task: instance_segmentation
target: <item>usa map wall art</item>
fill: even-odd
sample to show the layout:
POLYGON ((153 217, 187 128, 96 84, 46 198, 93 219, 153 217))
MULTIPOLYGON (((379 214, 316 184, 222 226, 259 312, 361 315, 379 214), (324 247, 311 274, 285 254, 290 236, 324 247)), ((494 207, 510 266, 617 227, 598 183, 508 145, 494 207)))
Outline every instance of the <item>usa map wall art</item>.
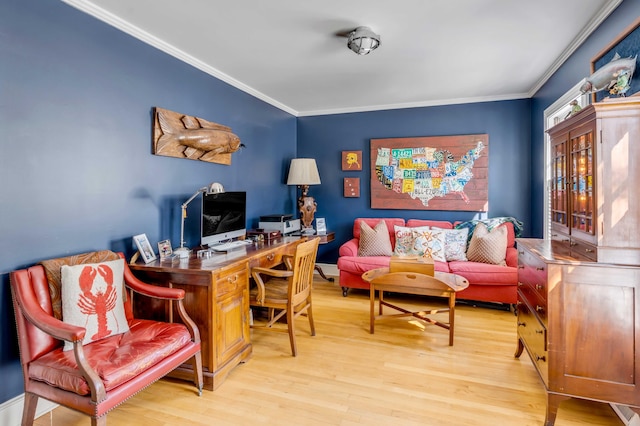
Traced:
POLYGON ((488 208, 488 156, 489 150, 487 134, 376 139, 371 139, 370 145, 371 153, 371 208, 380 209, 443 210, 452 211, 477 211, 486 212, 488 208))

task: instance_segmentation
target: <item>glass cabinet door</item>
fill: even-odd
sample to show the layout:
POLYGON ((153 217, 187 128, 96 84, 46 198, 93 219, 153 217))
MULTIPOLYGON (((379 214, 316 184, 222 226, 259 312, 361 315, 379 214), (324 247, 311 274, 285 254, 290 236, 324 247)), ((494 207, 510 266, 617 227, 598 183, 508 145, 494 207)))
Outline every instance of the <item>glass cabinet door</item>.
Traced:
POLYGON ((568 201, 566 189, 567 189, 567 159, 566 161, 567 143, 565 139, 560 141, 553 141, 551 156, 552 165, 551 199, 551 222, 568 228, 568 201))
POLYGON ((570 184, 570 194, 572 211, 570 225, 572 230, 582 231, 591 235, 595 235, 594 224, 594 188, 593 165, 593 132, 589 132, 571 139, 570 164, 571 171, 570 184))

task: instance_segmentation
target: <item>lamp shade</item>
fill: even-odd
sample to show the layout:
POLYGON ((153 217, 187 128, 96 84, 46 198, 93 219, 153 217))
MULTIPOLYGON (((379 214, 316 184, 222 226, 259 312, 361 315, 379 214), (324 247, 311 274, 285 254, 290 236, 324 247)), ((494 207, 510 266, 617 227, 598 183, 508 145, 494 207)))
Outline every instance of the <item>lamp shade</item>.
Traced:
POLYGON ((297 158, 291 160, 289 172, 287 181, 287 185, 316 185, 321 183, 315 159, 307 158, 297 158))

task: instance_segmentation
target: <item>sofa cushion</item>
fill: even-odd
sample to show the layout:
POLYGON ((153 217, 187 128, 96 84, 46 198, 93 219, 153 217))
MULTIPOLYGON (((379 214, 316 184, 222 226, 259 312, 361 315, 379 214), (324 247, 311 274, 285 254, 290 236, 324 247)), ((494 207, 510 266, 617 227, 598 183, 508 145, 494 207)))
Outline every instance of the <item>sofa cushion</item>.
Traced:
MULTIPOLYGON (((123 292, 124 260, 120 258, 116 260, 70 266, 66 265, 61 265, 61 273, 62 287, 61 291, 62 307, 62 322, 86 328, 86 333, 82 343, 85 344, 128 331, 129 327, 125 314, 123 292)), ((72 342, 64 341, 64 351, 71 350, 73 346, 72 342)))
POLYGON ((401 256, 422 256, 425 250, 420 250, 416 245, 416 240, 422 231, 429 230, 429 227, 407 227, 394 225, 395 239, 394 255, 401 256))
POLYGON ((463 276, 473 285, 505 285, 514 286, 517 281, 517 268, 477 262, 465 261, 454 261, 447 263, 451 272, 463 276))
POLYGON ((475 227, 467 252, 467 258, 469 261, 486 263, 506 266, 505 258, 507 245, 507 229, 503 226, 499 226, 489 231, 484 223, 480 222, 475 227))
POLYGON ((415 242, 415 248, 419 256, 431 258, 435 261, 446 262, 445 251, 445 235, 444 230, 436 229, 430 229, 423 227, 420 232, 417 232, 417 236, 415 242))
MULTIPOLYGON (((83 347, 85 357, 90 365, 99 375, 108 391, 130 380, 183 347, 191 341, 191 336, 183 324, 134 319, 130 325, 130 331, 91 343, 83 347)), ((78 369, 73 352, 57 349, 29 363, 29 376, 35 380, 42 381, 80 395, 88 395, 91 391, 78 369)))
POLYGON ((386 223, 390 238, 392 246, 395 247, 395 238, 394 225, 405 226, 405 220, 400 218, 357 218, 354 220, 353 231, 353 236, 356 240, 360 238, 360 223, 363 222, 367 223, 371 228, 375 227, 381 220, 386 223))
POLYGON ((380 220, 373 229, 364 221, 360 223, 360 232, 358 256, 391 256, 393 253, 389 233, 386 225, 384 221, 380 220))
MULTIPOLYGON (((355 256, 343 256, 338 258, 337 267, 342 272, 346 272, 357 275, 359 276, 368 271, 376 268, 389 267, 391 257, 381 256, 367 256, 363 257, 355 256)), ((450 272, 447 262, 434 261, 434 267, 435 271, 446 272, 450 272)))
POLYGON ((415 219, 410 219, 406 221, 406 226, 413 227, 427 226, 432 227, 443 229, 453 229, 453 223, 446 221, 431 220, 415 219))
POLYGON ((466 261, 467 257, 466 255, 468 239, 468 229, 464 228, 465 229, 447 229, 443 230, 445 237, 445 255, 446 261, 466 261))

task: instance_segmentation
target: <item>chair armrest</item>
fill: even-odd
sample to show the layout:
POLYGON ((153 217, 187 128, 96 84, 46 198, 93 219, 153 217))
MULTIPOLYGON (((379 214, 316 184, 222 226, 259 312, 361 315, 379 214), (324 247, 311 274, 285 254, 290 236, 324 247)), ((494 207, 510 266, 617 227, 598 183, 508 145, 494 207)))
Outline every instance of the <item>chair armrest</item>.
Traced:
POLYGON ((288 270, 293 270, 293 263, 294 257, 295 256, 286 254, 282 256, 282 260, 288 270))
MULTIPOLYGON (((124 266, 124 277, 126 285, 134 291, 140 294, 147 296, 161 299, 178 300, 183 300, 186 292, 182 289, 163 287, 145 283, 138 279, 131 271, 128 264, 125 261, 124 266)), ((124 258, 123 253, 117 253, 120 257, 124 258)))
POLYGON ((25 280, 30 281, 30 277, 27 270, 24 270, 11 272, 11 278, 21 290, 13 290, 14 297, 22 313, 27 320, 36 327, 45 333, 52 336, 57 339, 73 342, 83 340, 86 333, 86 329, 82 327, 72 325, 59 320, 42 309, 37 299, 29 282, 24 282, 25 280))
POLYGON ((289 270, 280 270, 272 269, 261 267, 255 267, 251 269, 251 274, 253 278, 257 285, 258 292, 256 300, 261 306, 264 302, 265 294, 265 284, 263 279, 261 275, 263 274, 278 278, 284 278, 293 276, 293 271, 289 270))

